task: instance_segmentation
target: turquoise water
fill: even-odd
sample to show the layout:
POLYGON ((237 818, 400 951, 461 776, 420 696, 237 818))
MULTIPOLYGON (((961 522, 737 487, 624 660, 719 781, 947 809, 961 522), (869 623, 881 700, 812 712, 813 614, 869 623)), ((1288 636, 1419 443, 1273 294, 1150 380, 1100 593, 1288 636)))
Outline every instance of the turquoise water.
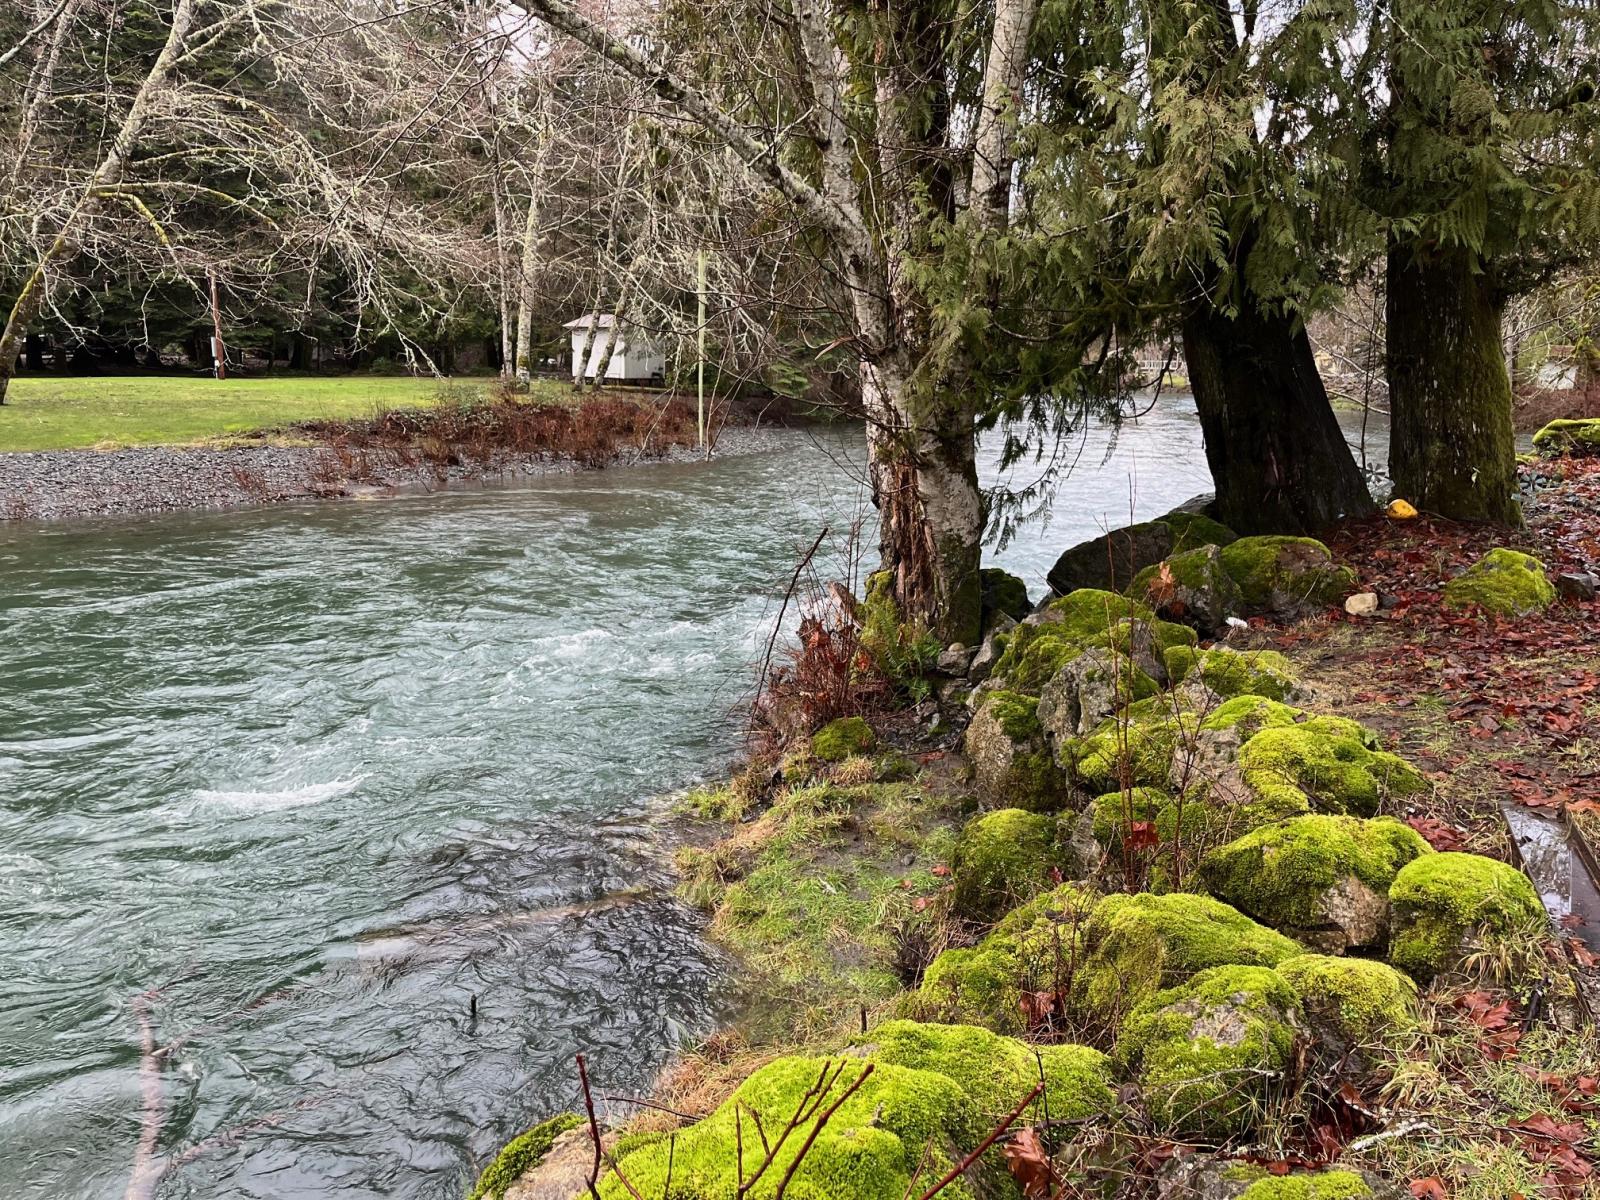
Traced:
MULTIPOLYGON (((672 898, 668 848, 648 802, 712 772, 738 749, 738 714, 796 556, 825 522, 840 531, 866 509, 854 434, 820 438, 782 434, 767 451, 713 462, 556 477, 513 489, 392 500, 0 530, 0 963, 0 1197, 101 1200, 125 1195, 141 1130, 139 994, 159 1056, 159 1154, 145 1194, 163 1197, 456 1197, 505 1138, 575 1099, 572 1053, 585 1049, 601 1091, 622 1094, 645 1087, 676 1046, 709 1030, 721 1009, 726 966, 701 938, 701 921, 672 898)), ((1058 550, 1128 518, 1153 516, 1207 486, 1193 411, 1178 399, 1108 443, 1092 434, 1044 532, 1034 527, 998 557, 1036 592, 1058 550)), ((831 538, 829 572, 845 550, 831 538)))

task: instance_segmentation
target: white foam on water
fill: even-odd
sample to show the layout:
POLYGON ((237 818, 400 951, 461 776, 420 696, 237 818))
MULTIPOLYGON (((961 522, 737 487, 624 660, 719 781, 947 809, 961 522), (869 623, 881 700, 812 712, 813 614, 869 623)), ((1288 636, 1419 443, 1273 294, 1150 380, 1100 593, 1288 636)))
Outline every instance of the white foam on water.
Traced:
POLYGON ((241 791, 197 789, 193 794, 191 811, 216 810, 245 814, 272 812, 318 804, 353 792, 368 776, 361 775, 351 779, 336 780, 294 788, 270 791, 241 791))

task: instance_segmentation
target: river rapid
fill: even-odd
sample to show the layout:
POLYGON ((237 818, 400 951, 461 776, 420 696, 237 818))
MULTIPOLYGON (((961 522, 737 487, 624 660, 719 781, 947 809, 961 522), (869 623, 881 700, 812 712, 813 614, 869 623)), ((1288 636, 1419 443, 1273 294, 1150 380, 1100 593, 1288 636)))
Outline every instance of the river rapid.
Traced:
MULTIPOLYGON (((760 454, 556 477, 505 490, 0 530, 0 995, 0 1197, 107 1200, 125 1195, 144 1120, 159 1120, 160 1171, 147 1196, 453 1199, 508 1136, 575 1100, 572 1053, 584 1049, 602 1093, 644 1090, 678 1045, 706 1033, 727 1010, 728 966, 703 939, 700 919, 676 901, 657 798, 712 773, 738 751, 738 715, 797 554, 825 523, 839 530, 867 511, 856 432, 783 434, 760 454), (140 1090, 141 1037, 157 1048, 158 1107, 140 1090)), ((1029 526, 995 561, 1025 576, 1035 596, 1056 553, 1105 528, 1156 515, 1209 486, 1191 402, 1168 398, 1111 444, 1103 432, 1088 433, 1047 528, 1029 526)), ((840 569, 841 545, 830 539, 824 572, 840 569)))

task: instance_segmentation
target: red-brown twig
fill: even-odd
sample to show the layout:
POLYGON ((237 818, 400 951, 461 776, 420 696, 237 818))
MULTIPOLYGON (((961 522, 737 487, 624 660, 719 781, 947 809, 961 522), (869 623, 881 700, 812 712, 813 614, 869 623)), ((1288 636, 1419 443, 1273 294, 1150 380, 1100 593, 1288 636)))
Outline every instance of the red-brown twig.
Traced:
POLYGON ((868 1063, 858 1077, 824 1113, 818 1118, 785 1174, 774 1194, 774 1200, 782 1200, 786 1188, 823 1128, 836 1112, 874 1071, 874 1064, 868 1063))
POLYGON ((1045 1087, 1042 1082, 1035 1086, 1001 1123, 970 1153, 931 1188, 922 1195, 918 1200, 930 1200, 967 1171, 1015 1122, 1045 1087))
POLYGON ((580 1053, 575 1056, 585 1103, 594 1152, 590 1172, 586 1182, 589 1193, 596 1200, 600 1200, 597 1184, 602 1160, 601 1138, 588 1079, 584 1055, 580 1053))

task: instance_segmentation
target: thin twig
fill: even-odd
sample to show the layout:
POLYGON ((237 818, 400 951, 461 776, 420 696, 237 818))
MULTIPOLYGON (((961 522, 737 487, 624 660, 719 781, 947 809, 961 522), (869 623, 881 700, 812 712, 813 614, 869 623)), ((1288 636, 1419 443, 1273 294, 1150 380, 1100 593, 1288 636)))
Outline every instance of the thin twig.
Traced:
POLYGON ((774 1194, 773 1200, 782 1200, 786 1188, 822 1130, 834 1114, 865 1081, 874 1071, 876 1065, 868 1063, 858 1077, 824 1113, 818 1118, 805 1141, 793 1160, 774 1194))
POLYGON ((592 1165, 586 1182, 589 1193, 596 1200, 601 1200, 597 1187, 602 1158, 601 1140, 583 1054, 579 1052, 576 1056, 576 1062, 582 1088, 594 1151, 592 1165))
POLYGON ((918 1200, 930 1200, 969 1169, 1016 1121, 1043 1089, 1043 1083, 1036 1085, 1000 1124, 969 1154, 924 1194, 918 1200))

